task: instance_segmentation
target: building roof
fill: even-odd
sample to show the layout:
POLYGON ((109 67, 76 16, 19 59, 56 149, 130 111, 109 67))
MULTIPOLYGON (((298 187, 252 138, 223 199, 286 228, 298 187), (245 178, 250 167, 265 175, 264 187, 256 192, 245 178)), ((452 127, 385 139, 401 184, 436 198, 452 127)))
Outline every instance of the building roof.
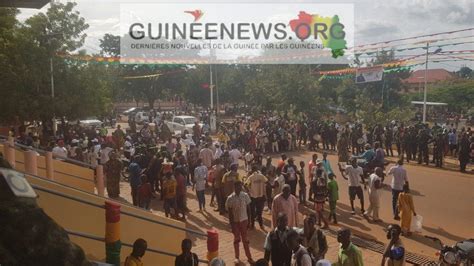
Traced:
POLYGON ((32 8, 39 9, 46 5, 46 4, 50 2, 50 0, 0 0, 0 7, 5 7, 24 8, 32 8))
MULTIPOLYGON (((427 72, 427 82, 430 83, 452 79, 454 77, 452 73, 444 69, 428 69, 427 72)), ((424 82, 425 72, 425 70, 417 70, 413 72, 412 72, 409 78, 403 80, 404 83, 413 84, 418 84, 424 82)))

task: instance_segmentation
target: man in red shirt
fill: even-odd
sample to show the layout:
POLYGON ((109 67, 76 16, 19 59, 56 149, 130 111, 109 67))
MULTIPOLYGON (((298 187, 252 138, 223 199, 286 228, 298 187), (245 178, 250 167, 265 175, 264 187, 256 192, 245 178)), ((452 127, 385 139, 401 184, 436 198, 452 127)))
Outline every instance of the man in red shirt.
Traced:
POLYGON ((278 170, 282 171, 284 166, 285 166, 287 158, 286 154, 281 154, 281 161, 280 159, 277 165, 277 169, 280 169, 278 170))

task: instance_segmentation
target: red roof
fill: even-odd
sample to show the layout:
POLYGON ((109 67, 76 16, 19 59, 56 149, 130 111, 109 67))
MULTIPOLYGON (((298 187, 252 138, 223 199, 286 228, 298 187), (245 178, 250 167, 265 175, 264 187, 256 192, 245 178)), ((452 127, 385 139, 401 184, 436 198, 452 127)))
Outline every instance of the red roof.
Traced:
MULTIPOLYGON (((452 79, 454 77, 452 73, 444 69, 428 69, 427 72, 427 82, 430 83, 452 79)), ((413 72, 412 72, 409 78, 403 80, 404 83, 413 84, 418 84, 425 81, 424 80, 425 74, 425 70, 417 70, 413 72)))

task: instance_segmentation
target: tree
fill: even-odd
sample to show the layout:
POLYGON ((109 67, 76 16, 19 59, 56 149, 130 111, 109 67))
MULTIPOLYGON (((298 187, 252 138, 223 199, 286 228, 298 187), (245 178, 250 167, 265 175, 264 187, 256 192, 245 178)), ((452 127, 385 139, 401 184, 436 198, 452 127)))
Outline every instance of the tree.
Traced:
POLYGON ((98 41, 100 41, 101 55, 106 56, 111 56, 115 57, 120 55, 120 36, 110 34, 106 33, 103 38, 98 41))
POLYGON ((100 115, 110 110, 111 104, 110 79, 105 75, 107 68, 103 65, 66 60, 55 55, 62 53, 69 53, 75 51, 81 47, 86 36, 84 32, 88 26, 78 12, 74 10, 76 3, 69 2, 65 4, 57 3, 52 4, 46 13, 39 13, 29 18, 23 23, 18 22, 15 17, 19 12, 15 9, 0 8, 1 17, 0 30, 0 77, 2 84, 0 91, 0 109, 2 122, 14 122, 17 118, 21 121, 30 120, 50 120, 54 113, 57 117, 66 116, 70 119, 81 118, 87 116, 100 115), (53 100, 51 89, 50 67, 51 59, 54 71, 55 96, 53 100))
POLYGON ((460 78, 467 79, 471 79, 473 76, 473 70, 470 68, 466 66, 462 66, 459 71, 456 72, 456 73, 460 78))

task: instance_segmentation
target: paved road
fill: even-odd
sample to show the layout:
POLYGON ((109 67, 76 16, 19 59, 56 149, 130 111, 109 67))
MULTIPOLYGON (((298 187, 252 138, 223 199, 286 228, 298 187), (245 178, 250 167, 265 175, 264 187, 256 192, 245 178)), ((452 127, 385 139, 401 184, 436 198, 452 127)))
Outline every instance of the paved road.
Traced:
MULTIPOLYGON (((447 243, 452 243, 467 238, 474 238, 474 174, 464 174, 459 172, 428 167, 411 163, 404 165, 408 173, 411 188, 414 199, 414 203, 417 214, 423 216, 423 233, 414 235, 409 238, 404 238, 404 242, 409 251, 434 257, 436 245, 421 235, 432 235, 438 237, 447 243)), ((394 223, 391 207, 391 192, 389 188, 382 191, 380 216, 384 223, 378 224, 370 224, 360 215, 350 216, 350 207, 348 193, 348 183, 342 177, 337 169, 337 157, 329 154, 328 158, 336 173, 340 191, 340 198, 338 205, 339 222, 342 226, 349 227, 358 235, 371 239, 377 239, 382 242, 386 241, 384 229, 388 223, 394 223)), ((307 163, 310 159, 312 153, 306 152, 295 152, 289 154, 295 158, 295 162, 303 160, 307 163)), ((391 177, 387 177, 385 183, 390 185, 391 177)), ((357 199, 354 206, 359 206, 357 199)), ((318 153, 320 158, 322 154, 318 153)))

